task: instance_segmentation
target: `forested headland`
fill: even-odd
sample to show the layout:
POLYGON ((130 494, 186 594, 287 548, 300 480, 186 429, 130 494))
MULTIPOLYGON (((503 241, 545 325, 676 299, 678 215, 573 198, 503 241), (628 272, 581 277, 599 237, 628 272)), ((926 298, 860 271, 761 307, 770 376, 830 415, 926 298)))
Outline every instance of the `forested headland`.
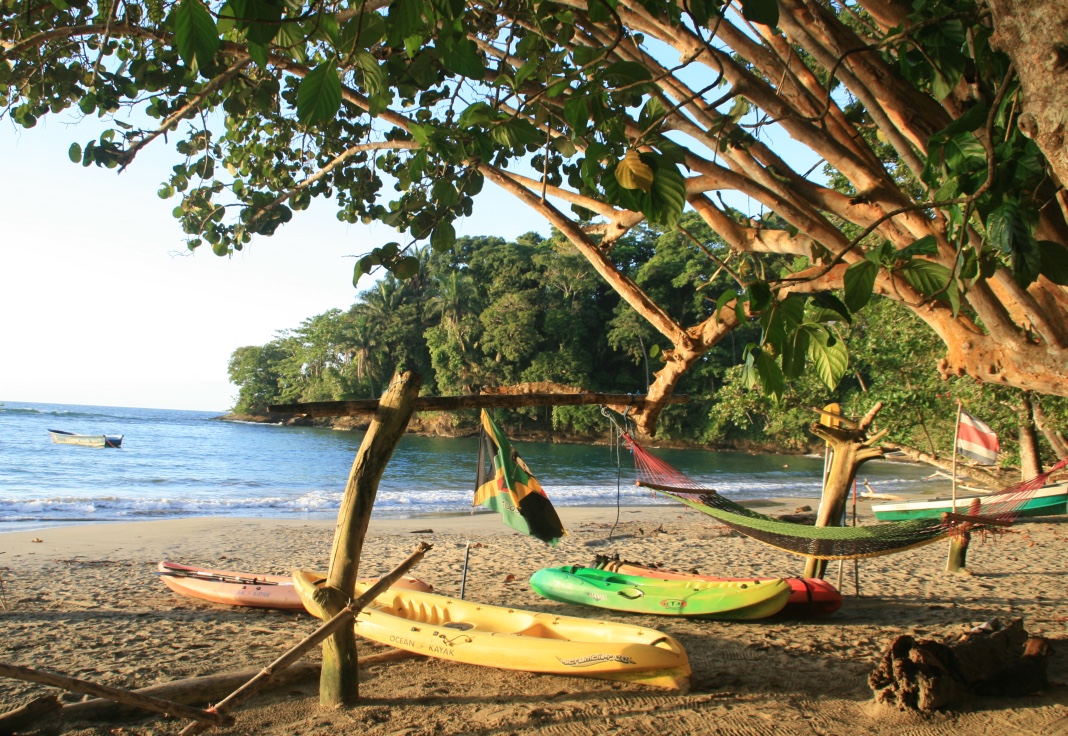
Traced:
MULTIPOLYGON (((418 275, 402 281, 387 273, 358 293, 352 306, 309 317, 298 326, 281 330, 269 344, 236 348, 229 363, 230 380, 240 388, 233 411, 241 415, 262 415, 269 404, 379 397, 398 368, 418 371, 424 378, 423 394, 451 395, 475 393, 482 387, 531 382, 553 382, 602 392, 643 393, 670 345, 607 286, 564 238, 529 233, 512 242, 490 236, 461 238, 447 251, 420 250, 418 275)), ((744 346, 761 340, 759 325, 735 330, 686 374, 676 393, 689 396, 689 403, 668 407, 659 418, 657 436, 660 441, 711 447, 799 452, 822 448, 807 428, 818 417, 811 409, 837 400, 847 415, 860 416, 878 401, 886 403, 878 423, 890 429, 888 440, 932 455, 950 457, 957 399, 997 430, 1002 442, 1003 462, 1015 463, 1020 427, 1055 432, 1066 400, 978 382, 968 377, 943 380, 935 368, 946 346, 912 311, 893 300, 875 297, 868 309, 848 321, 840 315, 812 313, 809 318, 829 321, 847 349, 850 363, 842 381, 831 391, 813 371, 787 384, 779 400, 762 390, 744 346)), ((629 277, 685 325, 700 322, 717 312, 717 298, 731 286, 731 266, 717 267, 718 258, 693 258, 695 247, 730 260, 726 247, 694 216, 682 230, 699 238, 700 245, 680 233, 637 227, 615 250, 629 277)), ((516 409, 502 419, 519 436, 578 441, 607 436, 609 424, 596 406, 516 409)), ((478 421, 473 412, 426 415, 416 424, 424 431, 446 435, 475 433, 478 421)), ((1044 460, 1054 458, 1049 443, 1039 438, 1044 460)), ((788 255, 777 265, 785 271, 795 265, 788 255)), ((733 267, 744 270, 752 266, 741 261, 733 267)), ((350 418, 334 424, 353 426, 350 418)), ((813 302, 808 310, 825 311, 813 302)))

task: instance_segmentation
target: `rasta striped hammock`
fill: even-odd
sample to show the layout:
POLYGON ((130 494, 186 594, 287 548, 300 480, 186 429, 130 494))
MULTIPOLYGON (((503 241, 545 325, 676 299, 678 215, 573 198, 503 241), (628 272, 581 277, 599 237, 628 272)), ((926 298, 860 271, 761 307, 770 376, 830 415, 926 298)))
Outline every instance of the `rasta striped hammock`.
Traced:
POLYGON ((473 505, 481 505, 500 513, 508 526, 554 546, 566 533, 556 512, 544 491, 495 422, 484 409, 481 414, 481 428, 478 474, 473 505))

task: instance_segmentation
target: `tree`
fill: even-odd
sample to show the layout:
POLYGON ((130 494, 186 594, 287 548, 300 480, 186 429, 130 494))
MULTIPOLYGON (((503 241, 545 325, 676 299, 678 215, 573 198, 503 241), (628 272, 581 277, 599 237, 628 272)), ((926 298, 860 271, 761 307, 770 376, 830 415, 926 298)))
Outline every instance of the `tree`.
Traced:
MULTIPOLYGON (((669 394, 709 350, 739 325, 759 325, 760 337, 743 348, 750 376, 775 394, 810 365, 828 386, 846 374, 848 357, 828 320, 847 318, 878 293, 908 306, 946 343, 940 373, 1068 397, 1068 198, 1065 194, 1063 40, 1056 35, 1068 12, 1060 0, 918 0, 807 0, 540 2, 509 0, 488 6, 452 0, 378 0, 372 3, 190 0, 140 2, 8 0, 0 11, 4 114, 23 126, 71 107, 111 122, 101 136, 69 150, 74 161, 122 169, 147 145, 170 136, 182 157, 160 194, 180 199, 175 211, 194 249, 206 242, 221 256, 240 248, 255 235, 269 235, 316 197, 335 197, 341 221, 378 220, 398 229, 409 243, 386 243, 357 262, 356 278, 381 264, 402 278, 419 270, 409 246, 425 239, 438 251, 452 247, 456 219, 470 214, 487 179, 539 212, 573 244, 603 279, 671 345, 649 391, 653 398, 669 394), (644 223, 692 236, 679 222, 692 209, 732 255, 726 259, 707 238, 693 237, 694 254, 728 273, 734 285, 708 294, 717 308, 682 322, 631 278, 615 251, 628 232, 644 223), (398 194, 387 202, 387 181, 398 194)), ((659 410, 654 407, 637 416, 642 429, 651 433, 659 410)))

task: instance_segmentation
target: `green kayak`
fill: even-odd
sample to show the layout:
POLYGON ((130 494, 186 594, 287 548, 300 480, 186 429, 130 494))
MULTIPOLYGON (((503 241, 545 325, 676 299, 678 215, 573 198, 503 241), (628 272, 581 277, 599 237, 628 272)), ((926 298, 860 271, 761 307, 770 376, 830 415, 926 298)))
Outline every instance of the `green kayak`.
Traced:
POLYGON ((540 569, 530 579, 531 588, 540 595, 552 600, 627 612, 731 620, 746 620, 764 618, 778 613, 786 604, 791 592, 789 584, 781 579, 721 582, 681 580, 677 581, 659 580, 610 572, 602 569, 573 566, 540 569))

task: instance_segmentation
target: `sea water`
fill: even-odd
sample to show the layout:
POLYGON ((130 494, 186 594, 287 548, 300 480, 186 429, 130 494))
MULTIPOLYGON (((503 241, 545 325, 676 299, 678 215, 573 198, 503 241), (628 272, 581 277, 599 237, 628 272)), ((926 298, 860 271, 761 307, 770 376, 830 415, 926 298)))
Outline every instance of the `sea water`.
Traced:
MULTIPOLYGON (((0 532, 52 524, 205 516, 266 517, 300 519, 335 518, 362 433, 318 428, 220 421, 221 412, 211 412, 7 402, 0 403, 0 532), (121 449, 53 444, 48 429, 85 434, 123 434, 121 449)), ((478 452, 476 439, 434 438, 407 435, 401 440, 382 478, 374 508, 374 518, 395 518, 471 512, 478 452)), ((530 443, 516 441, 514 445, 556 506, 606 506, 674 503, 635 486, 631 453, 604 445, 530 443)), ((735 500, 783 497, 818 499, 824 461, 817 457, 659 449, 648 449, 693 479, 735 500)), ((878 492, 891 493, 925 490, 933 484, 925 467, 893 462, 869 462, 859 474, 878 492)))

